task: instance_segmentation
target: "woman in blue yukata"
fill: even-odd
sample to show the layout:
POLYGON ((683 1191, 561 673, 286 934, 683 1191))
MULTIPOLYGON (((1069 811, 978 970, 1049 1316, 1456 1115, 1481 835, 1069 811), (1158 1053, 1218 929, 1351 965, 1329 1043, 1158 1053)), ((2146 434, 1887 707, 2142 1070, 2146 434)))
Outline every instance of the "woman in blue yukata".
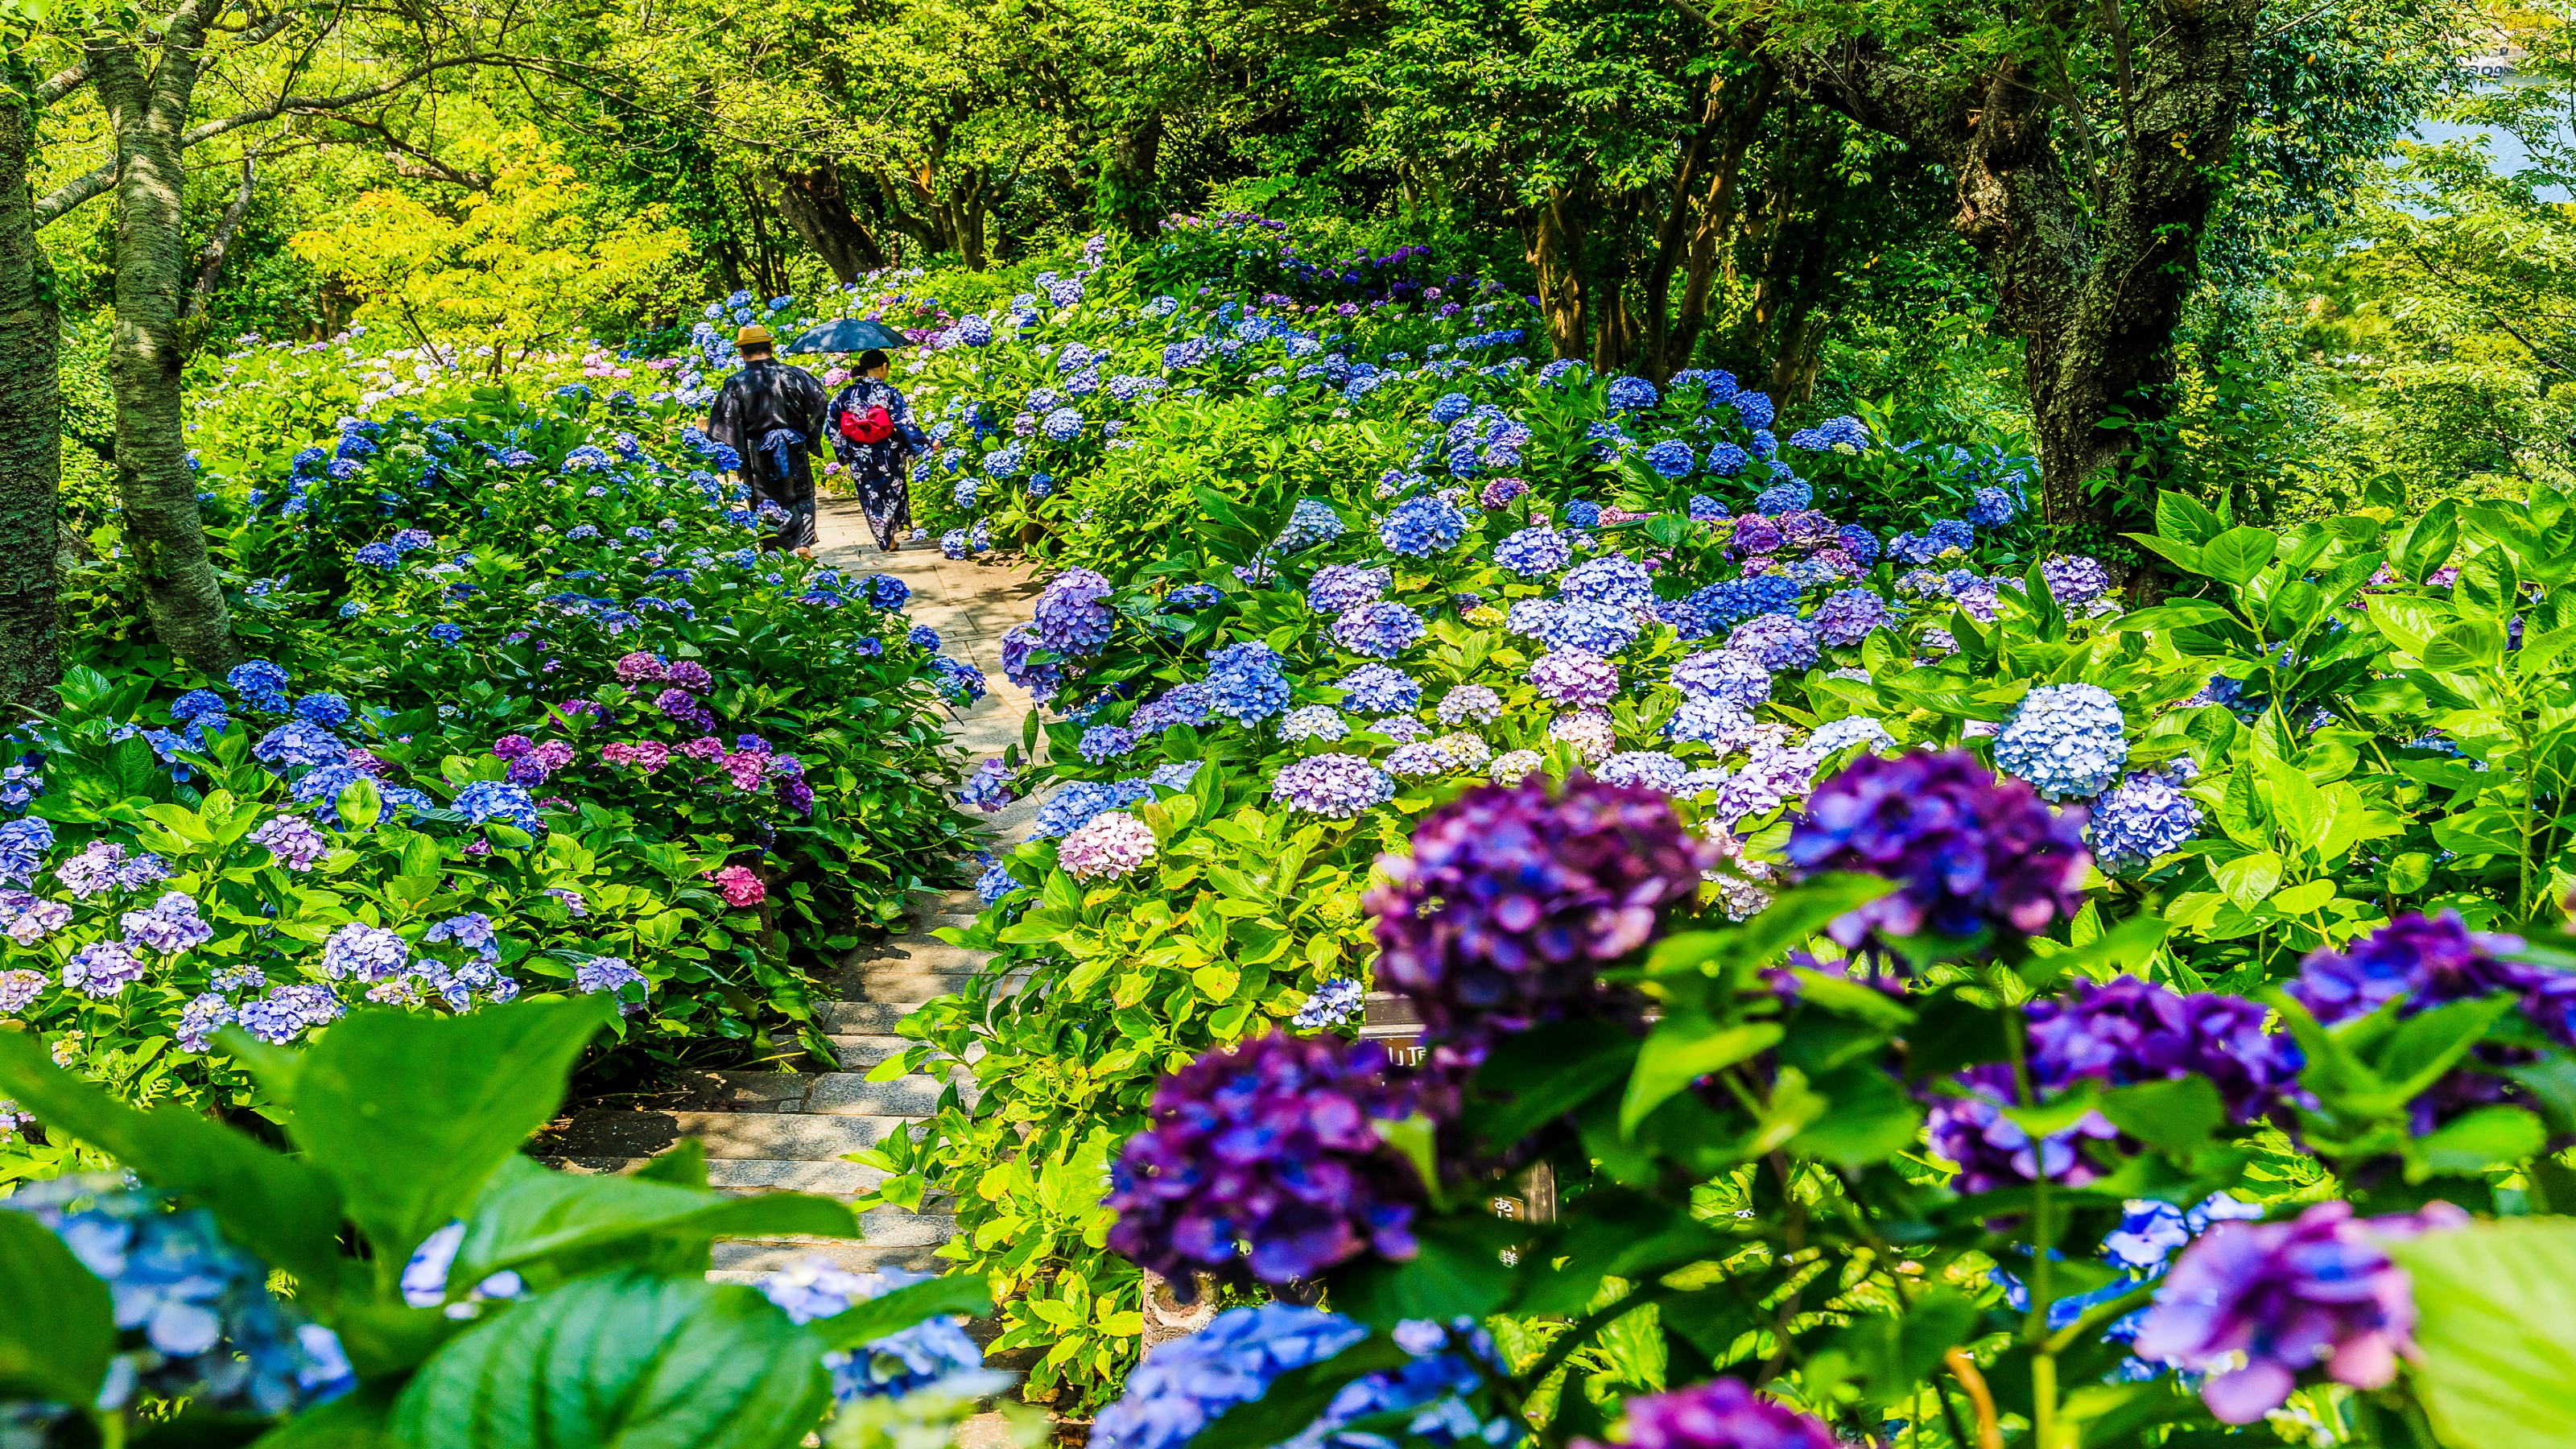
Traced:
POLYGON ((868 524, 880 550, 900 548, 915 533, 910 513, 908 476, 912 459, 928 451, 929 439, 910 421, 907 400, 887 379, 890 367, 886 352, 872 348, 859 356, 856 376, 829 404, 826 433, 840 462, 852 480, 868 524))

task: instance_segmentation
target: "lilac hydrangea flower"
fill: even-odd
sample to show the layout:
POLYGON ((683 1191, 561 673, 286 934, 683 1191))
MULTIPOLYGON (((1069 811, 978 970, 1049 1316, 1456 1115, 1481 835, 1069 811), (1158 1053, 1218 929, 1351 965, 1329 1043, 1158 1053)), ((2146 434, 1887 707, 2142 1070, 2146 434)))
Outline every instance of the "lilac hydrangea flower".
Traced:
POLYGON ((1332 564, 1319 569, 1310 581, 1307 592, 1308 607, 1320 614, 1339 614, 1381 598, 1393 582, 1392 570, 1348 564, 1332 564))
POLYGON ((1491 723, 1499 717, 1501 706, 1500 697, 1492 690, 1483 686, 1462 684, 1452 688, 1443 696, 1435 710, 1436 717, 1444 724, 1491 723))
POLYGON ((1105 578, 1091 570, 1075 568, 1064 571, 1051 580, 1035 606, 1034 626, 1039 640, 1051 652, 1070 657, 1090 655, 1107 645, 1115 619, 1105 601, 1115 591, 1105 578))
POLYGON ((2109 592, 2111 582, 2107 569, 2099 560, 2087 556, 2059 554, 2051 556, 2042 563, 2042 572, 2052 598, 2062 606, 2083 606, 2103 597, 2109 592))
POLYGON ((120 943, 102 940, 85 945, 75 952, 62 970, 62 985, 95 999, 109 999, 145 974, 144 962, 120 943))
POLYGON ((213 940, 214 930, 199 915, 198 901, 182 892, 166 892, 147 908, 123 913, 120 920, 126 946, 146 947, 171 956, 213 940))
POLYGON ((1422 638, 1428 629, 1421 617, 1407 606, 1387 599, 1359 605, 1343 612, 1336 621, 1333 632, 1336 642, 1346 649, 1365 656, 1382 659, 1395 658, 1422 638))
POLYGON ((274 769, 281 770, 341 763, 346 757, 347 745, 328 730, 302 719, 292 719, 267 733, 253 746, 252 757, 274 769))
POLYGON ((1906 937, 1928 930, 1963 937, 1988 927, 2032 934, 2081 906, 2081 882, 2091 860, 2082 843, 2083 810, 2054 811, 2021 781, 1998 781, 1984 764, 1965 751, 1915 752, 1894 757, 1860 756, 1816 790, 1793 829, 1785 855, 1800 872, 1849 871, 1879 875, 1897 882, 1900 890, 1835 921, 1830 932, 1846 946, 1856 946, 1872 929, 1906 937))
POLYGON ((351 979, 377 983, 401 973, 409 961, 410 944, 392 930, 351 922, 341 927, 326 941, 321 964, 323 972, 334 979, 351 979))
MULTIPOLYGON (((1643 627, 1634 611, 1605 603, 1578 600, 1557 604, 1543 611, 1534 611, 1532 633, 1552 650, 1580 652, 1604 656, 1618 655, 1637 640, 1643 627)), ((1542 601, 1528 600, 1523 605, 1542 601)))
POLYGON ((1697 652, 1676 662, 1671 671, 1671 683, 1690 698, 1727 704, 1747 711, 1771 698, 1771 672, 1758 657, 1729 648, 1697 652))
POLYGON ((1120 726, 1103 725, 1089 728, 1082 735, 1077 748, 1081 758, 1089 762, 1096 763, 1133 753, 1139 739, 1134 731, 1120 726))
POLYGON ((1535 660, 1526 673, 1528 681, 1543 697, 1565 704, 1582 705, 1605 704, 1619 694, 1618 667, 1608 658, 1582 651, 1552 651, 1535 660))
POLYGON ((1326 705, 1309 705, 1291 711, 1280 724, 1281 738, 1291 741, 1316 740, 1328 742, 1339 740, 1349 734, 1349 726, 1338 712, 1326 705))
POLYGON ((1095 1449, 1181 1449, 1212 1421, 1236 1405, 1261 1398, 1275 1379, 1290 1371, 1323 1362, 1367 1337, 1368 1329, 1336 1314, 1280 1302, 1224 1310, 1201 1331, 1170 1339, 1150 1350, 1128 1377, 1123 1397, 1100 1412, 1090 1436, 1095 1449))
POLYGON ((1447 1064, 1472 1068, 1494 1039, 1605 1001, 1597 969, 1646 943, 1669 912, 1695 903, 1702 870, 1716 863, 1713 849, 1687 832, 1665 797, 1650 791, 1603 784, 1577 776, 1554 798, 1544 780, 1477 788, 1424 817, 1414 830, 1412 855, 1383 854, 1376 863, 1388 882, 1370 892, 1365 907, 1378 915, 1379 979, 1417 1002, 1429 1041, 1447 1064))
POLYGON ((1681 760, 1671 754, 1659 751, 1629 751, 1614 754, 1597 767, 1598 778, 1608 784, 1650 789, 1669 795, 1679 790, 1687 768, 1681 760))
POLYGON ((1271 798, 1293 808, 1331 819, 1352 819, 1368 808, 1391 800, 1396 792, 1393 778, 1361 757, 1345 754, 1323 754, 1293 761, 1283 766, 1272 781, 1271 798))
POLYGON ((1418 1250, 1409 1228, 1426 1191, 1410 1163, 1384 1143, 1375 1124, 1401 1120, 1422 1108, 1419 1092, 1390 1079, 1384 1050, 1375 1043, 1299 1038, 1273 1033, 1231 1051, 1213 1050, 1158 1084, 1147 1127, 1124 1144, 1105 1204, 1118 1214, 1107 1245, 1188 1292, 1202 1273, 1235 1287, 1306 1279, 1368 1253, 1403 1262, 1418 1250))
POLYGON ((1728 651, 1752 656, 1770 671, 1798 671, 1812 667, 1820 657, 1818 632, 1806 622, 1785 614, 1761 614, 1742 623, 1729 635, 1728 651))
POLYGON ((607 993, 618 997, 620 1015, 632 1015, 641 1009, 640 1002, 626 999, 627 988, 635 988, 639 995, 650 990, 649 982, 623 958, 593 955, 575 969, 575 986, 579 991, 591 994, 607 993))

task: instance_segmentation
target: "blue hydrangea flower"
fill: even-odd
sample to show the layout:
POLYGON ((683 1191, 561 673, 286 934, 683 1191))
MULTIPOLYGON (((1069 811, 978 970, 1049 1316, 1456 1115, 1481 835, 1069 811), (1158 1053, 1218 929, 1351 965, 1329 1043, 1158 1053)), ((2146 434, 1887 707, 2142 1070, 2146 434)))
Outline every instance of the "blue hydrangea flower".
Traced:
POLYGON ((1363 665, 1338 682, 1338 687, 1345 692, 1345 706, 1359 713, 1374 715, 1408 712, 1419 706, 1422 687, 1408 675, 1382 664, 1363 665))
POLYGON ((1768 396, 1760 392, 1744 391, 1734 395, 1730 400, 1742 423, 1747 429, 1758 430, 1768 429, 1775 415, 1774 405, 1768 396))
POLYGON ((2034 686, 1995 735, 1994 756, 1999 769, 2030 783, 2041 795, 2054 800, 2085 799, 2100 793, 2116 779, 2128 753, 2122 714, 2117 700, 2101 687, 2083 682, 2034 686))
POLYGON ((1295 760, 1283 766, 1273 780, 1271 799, 1296 809, 1332 819, 1351 819, 1369 808, 1394 798, 1395 779, 1360 757, 1344 754, 1323 754, 1295 760))
POLYGON ((1669 681, 1689 698, 1723 703, 1747 711, 1771 698, 1772 673, 1758 657, 1731 648, 1702 651, 1685 657, 1673 666, 1669 681))
MULTIPOLYGON (((309 694, 296 700, 292 712, 299 718, 326 729, 335 729, 349 721, 352 711, 349 702, 341 695, 328 691, 309 694)), ((173 718, 179 717, 174 706, 173 718)))
POLYGON ((1606 405, 1615 414, 1653 409, 1661 400, 1660 392, 1652 382, 1640 377, 1624 375, 1612 379, 1607 385, 1605 392, 1606 405))
POLYGON ((1391 551, 1411 557, 1425 557, 1454 546, 1464 535, 1468 519, 1456 506, 1435 495, 1412 498, 1398 505, 1379 526, 1380 539, 1391 551))
POLYGON ((86 1268, 110 1285, 117 1327, 128 1337, 110 1364, 100 1406, 123 1409, 141 1399, 192 1400, 198 1408, 279 1415, 336 1397, 355 1385, 355 1376, 332 1331, 304 1320, 293 1304, 267 1291, 268 1267, 224 1238, 212 1214, 201 1208, 177 1210, 159 1193, 112 1178, 74 1176, 21 1185, 0 1209, 25 1214, 55 1232, 86 1268))
POLYGON ((1059 443, 1068 443, 1079 437, 1084 429, 1084 419, 1078 411, 1070 407, 1058 407, 1046 413, 1040 424, 1041 430, 1049 440, 1059 443))
POLYGON ((1496 545, 1493 556, 1496 564, 1528 579, 1541 578, 1565 568, 1572 560, 1571 546, 1561 533, 1541 523, 1516 531, 1496 545))
POLYGON ((1574 650, 1605 656, 1616 655, 1635 642, 1641 631, 1641 624, 1633 610, 1578 599, 1547 611, 1536 624, 1536 636, 1554 650, 1574 650))
POLYGON ((2188 758, 2176 762, 2174 769, 2135 771, 2092 804, 2087 838, 2105 873, 2116 874, 2146 867, 2156 859, 2180 849, 2198 834, 2204 821, 2200 806, 2180 788, 2191 778, 2188 758))
POLYGON ((1285 710, 1291 690, 1282 673, 1282 659, 1265 644, 1258 641, 1246 641, 1223 647, 1210 656, 1208 707, 1214 712, 1247 726, 1285 710))
POLYGON ((1601 507, 1590 500, 1576 499, 1568 502, 1564 507, 1564 517, 1567 524, 1576 529, 1589 530, 1599 527, 1601 518, 1601 507))
POLYGON ((1999 528, 2009 523, 2018 515, 2018 506, 2011 494, 2000 488, 1989 486, 1975 489, 1972 503, 1966 511, 1966 520, 1975 527, 1990 529, 1999 528))
POLYGON ((1938 520, 1928 527, 1927 536, 1934 553, 1955 549, 1965 552, 1974 546, 1974 530, 1972 525, 1961 519, 1938 520))
POLYGON ((264 735, 253 748, 253 758, 280 771, 346 762, 347 746, 328 730, 303 719, 291 719, 264 735))
POLYGON ((1697 459, 1689 443, 1679 439, 1667 439, 1648 447, 1645 456, 1646 462, 1660 476, 1667 479, 1677 479, 1688 475, 1696 465, 1697 459))
POLYGON ((1807 509, 1812 501, 1812 488, 1804 482, 1793 479, 1788 482, 1773 485, 1758 494, 1755 503, 1755 511, 1765 516, 1777 517, 1807 509))
POLYGON ((1290 520, 1273 544, 1281 552, 1292 553, 1325 543, 1341 536, 1346 530, 1346 525, 1338 513, 1327 503, 1312 499, 1300 499, 1292 510, 1290 520))
MULTIPOLYGON (((831 1372, 835 1397, 843 1401, 875 1397, 897 1398, 956 1375, 974 1373, 983 1366, 982 1351, 966 1333, 961 1317, 941 1314, 855 1349, 826 1352, 822 1361, 831 1372)), ((792 1264, 761 1279, 760 1290, 798 1324, 838 1315, 854 1305, 929 1279, 930 1275, 891 1268, 854 1274, 817 1255, 792 1264)))
POLYGON ((544 824, 527 789, 500 781, 487 781, 468 783, 455 798, 454 808, 467 815, 474 824, 481 825, 496 821, 508 824, 532 835, 543 834, 544 824))
POLYGON ((1797 606, 1800 590, 1795 581, 1779 575, 1754 575, 1708 585, 1689 596, 1688 602, 1704 622, 1708 633, 1729 626, 1759 614, 1792 612, 1797 606))
POLYGON ((1652 575, 1643 564, 1622 554, 1607 554, 1579 565, 1566 575, 1560 586, 1560 593, 1569 600, 1585 600, 1627 608, 1651 607, 1654 602, 1652 575))

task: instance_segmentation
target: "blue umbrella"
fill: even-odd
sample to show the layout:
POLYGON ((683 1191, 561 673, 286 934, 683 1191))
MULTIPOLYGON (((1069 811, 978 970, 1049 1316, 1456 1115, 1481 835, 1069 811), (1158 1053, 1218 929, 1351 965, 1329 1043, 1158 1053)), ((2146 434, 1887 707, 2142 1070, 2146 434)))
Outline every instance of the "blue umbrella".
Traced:
POLYGON ((789 353, 857 353, 873 348, 882 349, 902 347, 910 344, 910 338, 874 319, 850 318, 824 324, 793 340, 783 349, 789 353))

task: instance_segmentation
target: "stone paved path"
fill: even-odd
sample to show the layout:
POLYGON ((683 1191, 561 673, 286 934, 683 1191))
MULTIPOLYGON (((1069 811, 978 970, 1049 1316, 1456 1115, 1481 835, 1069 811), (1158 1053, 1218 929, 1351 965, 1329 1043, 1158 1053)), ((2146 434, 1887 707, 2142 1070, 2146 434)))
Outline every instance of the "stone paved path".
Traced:
MULTIPOLYGON (((568 1167, 623 1172, 688 1136, 705 1144, 711 1185, 731 1191, 797 1190, 849 1199, 874 1189, 884 1174, 842 1158, 872 1146, 900 1124, 931 1115, 946 1084, 920 1074, 882 1083, 866 1082, 865 1074, 901 1046, 894 1024, 922 1003, 960 987, 984 957, 929 936, 936 927, 966 925, 978 906, 971 890, 916 896, 904 932, 859 948, 842 961, 819 1010, 838 1058, 834 1070, 705 1073, 667 1110, 591 1110, 575 1118, 554 1145, 568 1167)), ((980 760, 1017 741, 1029 698, 1001 675, 1001 634, 1028 617, 1039 587, 1027 568, 992 558, 950 562, 930 548, 883 553, 872 547, 855 501, 824 499, 817 557, 852 574, 888 572, 912 587, 908 617, 939 632, 945 651, 982 669, 992 693, 951 721, 950 736, 980 760)), ((739 1240, 716 1245, 716 1277, 743 1281, 814 1253, 859 1270, 886 1264, 937 1272, 934 1250, 954 1233, 954 1218, 933 1202, 920 1213, 881 1208, 863 1215, 863 1240, 739 1240)), ((1035 801, 980 820, 999 838, 1016 839, 1035 801)))

